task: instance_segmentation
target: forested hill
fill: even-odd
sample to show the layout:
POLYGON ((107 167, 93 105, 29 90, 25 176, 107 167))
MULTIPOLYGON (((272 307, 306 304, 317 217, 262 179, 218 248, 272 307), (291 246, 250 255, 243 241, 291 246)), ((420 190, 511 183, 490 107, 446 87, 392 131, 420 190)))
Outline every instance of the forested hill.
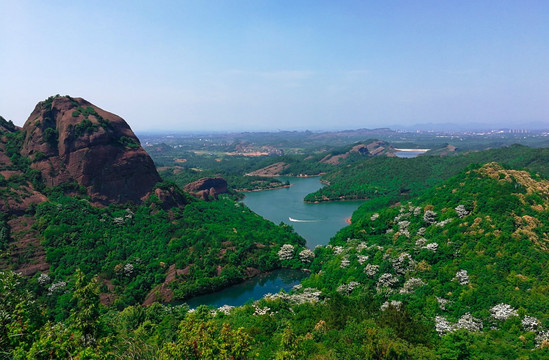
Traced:
POLYGON ((531 148, 519 145, 514 145, 509 147, 475 152, 467 154, 448 157, 432 156, 421 156, 409 159, 403 158, 369 158, 360 160, 346 166, 339 167, 322 177, 329 185, 306 197, 305 200, 310 202, 335 200, 368 199, 362 209, 373 209, 381 207, 400 201, 404 201, 437 184, 457 174, 471 164, 496 161, 513 168, 526 169, 540 174, 544 176, 549 176, 549 148, 531 148))
MULTIPOLYGON (((7 299, 0 303, 0 338, 3 354, 28 359, 73 357, 96 359, 111 358, 272 359, 547 359, 549 352, 549 181, 538 175, 505 167, 496 162, 483 165, 473 165, 406 203, 359 215, 326 246, 302 251, 285 243, 277 252, 277 261, 284 266, 293 266, 298 262, 305 263, 312 275, 288 293, 270 294, 259 301, 236 308, 226 306, 218 309, 202 307, 190 312, 186 306, 168 307, 162 305, 105 307, 99 306, 99 290, 108 286, 98 277, 90 281, 78 270, 66 285, 42 275, 28 281, 8 272, 0 272, 0 281, 7 299), (50 316, 46 323, 43 314, 50 316)), ((96 224, 99 236, 107 229, 114 238, 127 236, 129 245, 141 218, 150 218, 150 214, 120 209, 116 216, 124 229, 116 230, 110 225, 96 224)), ((68 227, 68 220, 59 213, 75 213, 71 207, 78 206, 84 212, 91 211, 82 204, 64 201, 48 205, 37 212, 41 219, 57 218, 68 227)), ((147 266, 157 266, 148 260, 113 268, 119 282, 125 282, 128 274, 139 277, 147 266)), ((61 236, 67 247, 80 238, 88 238, 86 222, 82 222, 78 236, 61 236)), ((204 209, 211 203, 200 202, 193 215, 212 217, 211 227, 222 223, 204 209)), ((91 212, 90 216, 112 222, 105 214, 91 212)), ((205 234, 199 230, 188 234, 195 238, 205 234)), ((56 224, 58 235, 64 228, 56 224)), ((183 245, 176 239, 169 244, 183 245)))
POLYGON ((71 306, 70 296, 74 289, 74 275, 79 268, 87 279, 96 276, 102 284, 102 303, 109 305, 124 306, 158 301, 167 302, 214 290, 281 266, 277 252, 283 244, 290 244, 303 249, 305 240, 288 227, 276 226, 236 202, 226 199, 210 203, 194 200, 174 184, 162 182, 150 158, 129 126, 123 119, 82 99, 56 95, 38 103, 22 129, 0 117, 0 260, 0 270, 13 270, 28 277, 40 296, 46 296, 49 309, 47 316, 58 319, 66 317, 71 306))
POLYGON ((465 171, 433 188, 422 196, 402 205, 356 216, 352 225, 341 231, 331 245, 316 251, 315 274, 302 285, 316 288, 326 293, 335 290, 352 298, 367 294, 377 307, 376 323, 389 325, 398 337, 410 343, 410 349, 419 350, 418 344, 427 346, 436 357, 452 359, 467 358, 490 359, 545 358, 536 349, 549 348, 549 264, 549 181, 527 172, 507 169, 495 162, 480 166, 471 166, 465 171))

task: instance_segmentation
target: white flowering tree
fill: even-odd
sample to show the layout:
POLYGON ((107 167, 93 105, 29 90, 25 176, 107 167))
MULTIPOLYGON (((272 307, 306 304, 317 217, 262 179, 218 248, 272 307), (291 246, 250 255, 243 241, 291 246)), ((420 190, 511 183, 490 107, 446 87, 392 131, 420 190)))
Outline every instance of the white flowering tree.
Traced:
POLYGON ((459 270, 456 274, 454 278, 454 280, 457 280, 460 285, 465 285, 469 283, 469 278, 467 270, 459 270))
POLYGON ((294 254, 294 246, 290 244, 284 244, 278 252, 279 259, 282 260, 290 260, 293 258, 294 254))
POLYGON ((436 219, 437 213, 433 211, 429 210, 426 210, 424 214, 423 219, 426 223, 431 224, 432 224, 436 223, 436 219))
POLYGON ((461 219, 468 215, 469 213, 469 211, 464 207, 466 206, 459 204, 455 209, 456 212, 459 218, 461 219))
POLYGON ((306 263, 310 263, 315 257, 315 256, 314 252, 309 249, 304 249, 299 253, 299 257, 302 262, 306 263))
POLYGON ((376 275, 378 273, 379 269, 379 265, 367 264, 364 270, 364 271, 368 276, 372 277, 376 275))
POLYGON ((493 306, 490 310, 491 314, 494 319, 502 321, 507 319, 510 317, 514 316, 518 316, 518 314, 517 310, 512 307, 508 304, 500 303, 500 304, 493 306))

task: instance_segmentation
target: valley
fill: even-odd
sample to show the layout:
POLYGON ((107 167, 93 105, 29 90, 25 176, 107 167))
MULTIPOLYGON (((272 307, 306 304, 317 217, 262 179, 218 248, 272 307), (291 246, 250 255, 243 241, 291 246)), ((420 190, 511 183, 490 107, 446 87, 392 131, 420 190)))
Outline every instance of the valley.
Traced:
POLYGON ((411 133, 381 129, 351 131, 154 135, 136 136, 124 119, 82 99, 56 95, 37 104, 22 128, 0 118, 0 204, 3 213, 0 222, 0 358, 42 359, 59 358, 104 359, 120 358, 299 359, 381 358, 444 359, 546 358, 549 354, 549 170, 549 146, 547 133, 488 132, 481 137, 476 133, 411 133))

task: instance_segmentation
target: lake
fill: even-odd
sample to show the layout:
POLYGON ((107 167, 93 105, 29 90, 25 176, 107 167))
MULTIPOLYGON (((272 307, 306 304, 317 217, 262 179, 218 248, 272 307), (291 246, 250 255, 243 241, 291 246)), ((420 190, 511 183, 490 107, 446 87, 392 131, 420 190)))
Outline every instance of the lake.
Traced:
POLYGON ((218 308, 224 305, 237 306, 243 305, 250 300, 258 300, 268 293, 277 293, 282 289, 288 292, 305 277, 309 275, 305 271, 286 269, 280 269, 267 273, 258 275, 241 283, 229 287, 214 293, 198 296, 186 301, 190 308, 195 308, 200 305, 206 305, 218 308))
POLYGON ((314 192, 322 187, 319 177, 279 177, 281 181, 289 181, 291 186, 286 188, 246 193, 243 203, 256 213, 277 224, 284 223, 293 226, 294 230, 307 240, 307 247, 313 249, 318 245, 327 245, 330 239, 343 227, 347 225, 346 221, 364 201, 350 201, 314 203, 306 203, 302 200, 308 194, 314 192))
POLYGON ((406 151, 395 151, 395 155, 400 158, 414 158, 421 155, 425 154, 426 151, 422 150, 423 151, 412 151, 408 150, 406 151))
MULTIPOLYGON (((280 177, 281 181, 289 181, 290 187, 278 189, 253 192, 246 193, 243 203, 256 213, 277 224, 284 223, 293 226, 294 230, 307 240, 307 246, 312 249, 317 245, 327 245, 330 239, 343 227, 347 225, 346 221, 363 201, 330 202, 314 204, 303 202, 304 196, 323 187, 319 177, 280 177)), ((202 305, 208 305, 214 307, 219 307, 224 305, 239 306, 244 304, 248 301, 261 299, 266 293, 277 293, 282 289, 288 291, 308 274, 300 270, 280 269, 266 274, 262 274, 238 284, 229 287, 217 292, 192 298, 185 302, 192 308, 202 305)))

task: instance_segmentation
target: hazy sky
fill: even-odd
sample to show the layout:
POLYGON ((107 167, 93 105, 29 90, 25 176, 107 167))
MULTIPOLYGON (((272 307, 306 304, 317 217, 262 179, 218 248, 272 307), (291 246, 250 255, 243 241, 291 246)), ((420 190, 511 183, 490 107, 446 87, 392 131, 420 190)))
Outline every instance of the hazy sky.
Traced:
POLYGON ((482 123, 519 126, 530 121, 549 123, 549 1, 464 0, 404 1, 241 0, 219 1, 46 1, 0 0, 0 115, 22 126, 37 102, 57 93, 85 98, 98 106, 121 116, 136 130, 242 130, 347 129, 421 123, 482 123))

